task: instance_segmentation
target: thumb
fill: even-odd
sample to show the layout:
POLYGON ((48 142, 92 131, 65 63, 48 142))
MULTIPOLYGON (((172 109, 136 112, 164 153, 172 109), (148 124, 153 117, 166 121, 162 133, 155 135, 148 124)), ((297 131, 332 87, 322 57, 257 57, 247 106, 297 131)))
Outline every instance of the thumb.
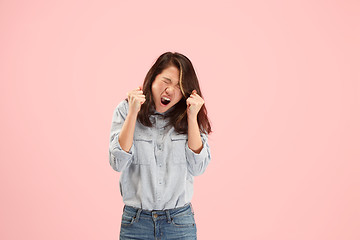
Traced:
POLYGON ((191 105, 190 98, 188 98, 187 102, 186 100, 187 107, 188 109, 191 105))

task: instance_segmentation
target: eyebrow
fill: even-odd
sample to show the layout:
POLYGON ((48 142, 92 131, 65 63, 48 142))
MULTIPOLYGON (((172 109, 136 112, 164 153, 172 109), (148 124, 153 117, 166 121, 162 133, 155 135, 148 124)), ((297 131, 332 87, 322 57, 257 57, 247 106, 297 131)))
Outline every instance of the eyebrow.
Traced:
MULTIPOLYGON (((172 79, 171 79, 167 77, 162 76, 164 77, 163 78, 171 82, 173 82, 172 79)), ((177 84, 178 85, 180 85, 179 81, 177 84)))
POLYGON ((166 78, 164 79, 169 80, 171 82, 173 81, 169 78, 165 77, 162 78, 166 78))

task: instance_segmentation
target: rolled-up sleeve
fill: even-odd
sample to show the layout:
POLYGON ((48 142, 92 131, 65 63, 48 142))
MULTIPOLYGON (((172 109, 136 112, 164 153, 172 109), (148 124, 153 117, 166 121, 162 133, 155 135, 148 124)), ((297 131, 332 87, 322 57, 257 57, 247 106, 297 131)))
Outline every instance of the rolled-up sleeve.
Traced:
POLYGON ((129 152, 124 151, 121 147, 118 140, 120 132, 126 118, 128 110, 128 104, 126 100, 120 102, 114 111, 112 121, 110 133, 109 157, 110 164, 115 171, 121 172, 125 168, 130 165, 133 158, 134 147, 133 144, 129 152))
POLYGON ((200 152, 201 153, 196 153, 189 148, 187 143, 186 146, 186 156, 188 165, 188 169, 190 173, 194 176, 197 176, 202 174, 206 169, 211 159, 210 148, 209 144, 208 143, 208 139, 207 134, 201 133, 201 137, 203 145, 203 147, 200 152))

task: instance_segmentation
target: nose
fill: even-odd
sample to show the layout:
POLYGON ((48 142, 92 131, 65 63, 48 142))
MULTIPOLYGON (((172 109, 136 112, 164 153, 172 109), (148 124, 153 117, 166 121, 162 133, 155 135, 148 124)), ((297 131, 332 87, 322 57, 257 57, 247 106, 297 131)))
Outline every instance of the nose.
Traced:
POLYGON ((174 87, 170 86, 167 86, 165 90, 165 91, 167 95, 171 95, 174 91, 174 87))

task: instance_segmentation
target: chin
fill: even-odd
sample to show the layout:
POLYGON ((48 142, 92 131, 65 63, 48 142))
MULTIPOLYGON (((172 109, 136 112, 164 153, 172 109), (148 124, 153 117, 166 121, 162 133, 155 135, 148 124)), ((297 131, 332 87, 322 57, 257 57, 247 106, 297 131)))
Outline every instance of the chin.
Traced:
POLYGON ((157 112, 162 113, 163 113, 169 110, 173 105, 169 105, 165 106, 160 105, 156 110, 157 112))

